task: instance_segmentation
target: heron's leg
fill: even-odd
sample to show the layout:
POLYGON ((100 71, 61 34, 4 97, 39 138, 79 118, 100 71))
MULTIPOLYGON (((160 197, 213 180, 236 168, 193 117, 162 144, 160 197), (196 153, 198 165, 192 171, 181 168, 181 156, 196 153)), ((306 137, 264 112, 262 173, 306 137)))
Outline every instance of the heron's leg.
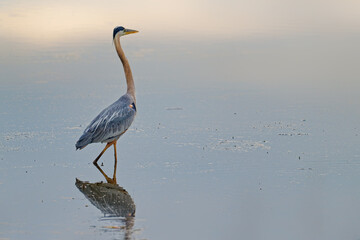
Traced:
POLYGON ((103 150, 99 155, 93 162, 93 163, 98 170, 100 171, 107 181, 109 183, 113 183, 113 180, 107 176, 103 170, 101 169, 97 163, 97 162, 103 154, 112 144, 113 143, 107 143, 107 144, 103 150))
MULTIPOLYGON (((95 167, 100 171, 105 178, 108 183, 114 183, 113 179, 109 178, 105 173, 100 167, 97 163, 94 163, 95 167)), ((116 182, 115 183, 116 185, 116 182)))
POLYGON ((116 145, 117 141, 116 140, 113 142, 114 150, 114 158, 115 156, 114 169, 113 180, 116 184, 116 177, 117 161, 117 154, 116 145))
POLYGON ((96 166, 97 162, 103 154, 112 144, 113 143, 107 143, 107 144, 100 154, 98 156, 93 162, 94 166, 95 164, 96 166))

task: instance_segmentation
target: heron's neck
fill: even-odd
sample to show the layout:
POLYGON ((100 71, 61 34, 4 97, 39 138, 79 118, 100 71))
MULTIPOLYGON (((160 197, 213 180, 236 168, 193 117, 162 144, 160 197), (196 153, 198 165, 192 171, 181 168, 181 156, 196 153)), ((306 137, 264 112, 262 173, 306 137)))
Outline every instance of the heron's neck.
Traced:
POLYGON ((127 84, 127 93, 131 95, 134 99, 135 101, 135 87, 133 78, 130 66, 128 61, 120 44, 120 37, 115 37, 114 41, 116 50, 119 57, 123 65, 124 70, 127 84))

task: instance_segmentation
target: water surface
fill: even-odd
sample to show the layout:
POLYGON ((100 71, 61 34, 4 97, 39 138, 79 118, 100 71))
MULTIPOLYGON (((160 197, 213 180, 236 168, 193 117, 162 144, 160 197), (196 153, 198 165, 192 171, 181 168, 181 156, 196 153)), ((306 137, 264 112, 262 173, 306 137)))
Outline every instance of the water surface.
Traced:
MULTIPOLYGON (((358 45, 360 35, 357 27, 360 21, 354 13, 357 3, 318 1, 310 4, 311 13, 299 2, 293 6, 278 0, 271 7, 266 3, 253 4, 249 2, 185 2, 174 5, 158 0, 151 6, 144 1, 124 4, 113 1, 103 4, 91 2, 84 7, 68 2, 58 3, 35 1, 30 4, 23 1, 1 3, 0 20, 0 82, 0 239, 283 239, 359 239, 360 192, 358 188, 360 165, 360 131, 358 45), (104 146, 100 144, 93 144, 80 151, 75 151, 75 143, 88 123, 104 108, 120 97, 126 89, 122 69, 111 42, 112 30, 117 24, 140 30, 139 34, 122 38, 122 44, 132 68, 137 89, 137 117, 131 128, 118 142, 118 188, 124 190, 136 206, 135 217, 119 216, 105 212, 77 188, 76 179, 95 184, 105 180, 92 163, 104 146), (121 8, 140 10, 124 13, 121 8), (329 11, 320 11, 325 4, 329 11), (190 17, 183 21, 185 12, 190 17)), ((113 152, 110 148, 99 161, 107 175, 113 172, 113 152)))

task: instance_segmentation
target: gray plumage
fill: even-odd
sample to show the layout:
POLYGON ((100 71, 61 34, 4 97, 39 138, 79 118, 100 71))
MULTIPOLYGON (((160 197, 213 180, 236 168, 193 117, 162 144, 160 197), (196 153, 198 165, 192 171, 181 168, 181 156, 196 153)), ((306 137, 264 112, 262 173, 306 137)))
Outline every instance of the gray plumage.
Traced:
POLYGON ((129 94, 126 94, 121 97, 115 102, 98 114, 85 130, 83 134, 79 139, 76 144, 76 149, 81 149, 85 147, 90 143, 105 142, 110 142, 119 139, 120 136, 127 131, 134 119, 136 114, 136 108, 133 97, 129 94))

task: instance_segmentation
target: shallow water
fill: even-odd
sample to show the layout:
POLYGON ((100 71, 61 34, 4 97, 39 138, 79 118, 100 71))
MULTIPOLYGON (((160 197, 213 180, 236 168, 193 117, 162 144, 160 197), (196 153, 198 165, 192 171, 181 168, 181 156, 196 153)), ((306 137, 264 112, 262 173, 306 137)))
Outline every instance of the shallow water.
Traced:
MULTIPOLYGON (((163 23, 164 32, 151 27, 162 22, 153 15, 151 24, 146 21, 144 2, 137 3, 141 10, 132 27, 130 20, 117 19, 113 9, 121 6, 114 1, 103 7, 93 3, 80 12, 71 28, 68 23, 73 15, 70 10, 79 11, 80 7, 65 2, 60 6, 34 1, 30 13, 28 3, 20 1, 13 3, 5 1, 0 12, 1 85, 0 94, 0 239, 304 239, 360 239, 360 192, 357 187, 360 177, 360 129, 358 48, 359 32, 345 21, 331 30, 322 25, 305 25, 296 32, 291 26, 271 27, 248 26, 246 35, 236 23, 234 34, 214 34, 208 26, 198 33, 190 27, 179 27, 176 16, 168 23, 163 23), (75 151, 75 143, 92 118, 124 93, 125 83, 122 68, 111 43, 112 27, 123 22, 141 33, 122 38, 122 43, 131 65, 137 89, 137 116, 131 128, 118 142, 117 184, 129 194, 121 195, 120 200, 136 206, 135 216, 110 214, 88 197, 75 185, 76 179, 93 183, 106 180, 91 162, 105 146, 93 144, 80 151, 75 151), (99 24, 86 22, 99 7, 99 24), (26 20, 24 35, 14 30, 22 20, 26 20), (194 34, 193 38, 179 34, 185 29, 194 34), (70 19, 61 24, 58 20, 64 16, 70 19), (316 27, 323 26, 326 31, 319 31, 316 27), (172 24, 180 31, 173 31, 172 24)), ((225 6, 213 0, 204 14, 211 14, 215 6, 222 5, 219 11, 229 9, 229 16, 224 16, 223 23, 237 20, 230 0, 225 6)), ((109 177, 113 170, 113 152, 110 148, 98 162, 109 177)), ((351 9, 340 8, 338 13, 352 13, 351 9)), ((250 3, 243 2, 245 6, 259 14, 250 3)), ((196 3, 189 14, 200 12, 196 3)), ((324 13, 319 19, 332 19, 324 13)), ((194 25, 200 27, 201 21, 196 19, 194 25)), ((149 9, 155 9, 162 2, 157 3, 149 9)), ((112 209, 111 200, 105 207, 112 209)), ((163 8, 157 14, 166 14, 163 8)), ((356 17, 351 23, 360 23, 356 17)))

